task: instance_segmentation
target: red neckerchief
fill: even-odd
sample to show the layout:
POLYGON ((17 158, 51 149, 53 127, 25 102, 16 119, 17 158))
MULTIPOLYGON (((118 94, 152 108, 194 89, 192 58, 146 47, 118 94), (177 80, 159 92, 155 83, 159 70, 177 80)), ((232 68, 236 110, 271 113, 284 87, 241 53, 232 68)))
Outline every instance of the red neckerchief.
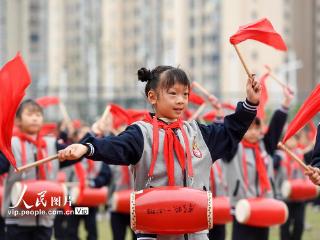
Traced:
POLYGON ((186 168, 186 157, 188 164, 188 176, 193 178, 193 172, 191 158, 190 148, 188 139, 185 131, 183 127, 183 121, 180 119, 172 123, 167 124, 167 123, 158 120, 155 116, 152 119, 149 113, 144 120, 146 122, 152 124, 153 128, 153 136, 152 155, 152 159, 150 168, 148 174, 149 178, 152 178, 156 161, 157 159, 159 144, 159 128, 164 129, 165 133, 164 144, 164 157, 166 165, 168 177, 168 185, 170 186, 175 185, 174 174, 174 150, 177 156, 180 165, 183 172, 186 168), (173 131, 173 129, 180 129, 182 133, 186 150, 186 154, 179 140, 173 131))
MULTIPOLYGON (((268 177, 266 168, 260 149, 259 142, 252 144, 254 143, 249 143, 248 141, 244 140, 242 142, 244 148, 245 148, 249 148, 253 149, 255 157, 255 161, 258 174, 261 195, 271 189, 270 184, 268 177)), ((244 173, 245 183, 248 184, 248 176, 247 169, 244 173)), ((243 159, 246 158, 245 151, 245 149, 244 149, 243 154, 243 159)), ((246 160, 242 161, 245 162, 246 162, 246 160)))
POLYGON ((95 170, 94 161, 90 159, 87 159, 87 165, 88 163, 87 170, 88 174, 93 174, 94 175, 95 174, 95 170))
MULTIPOLYGON (((21 146, 22 160, 22 164, 25 165, 26 163, 27 156, 26 155, 26 150, 25 143, 26 141, 33 144, 36 147, 37 151, 37 157, 36 161, 43 159, 47 154, 47 145, 44 139, 38 134, 36 140, 19 131, 19 132, 16 133, 16 135, 20 140, 21 146)), ((43 164, 42 164, 38 166, 39 168, 39 179, 46 179, 46 175, 45 168, 43 164)), ((51 164, 50 166, 48 165, 49 168, 51 168, 51 164)))

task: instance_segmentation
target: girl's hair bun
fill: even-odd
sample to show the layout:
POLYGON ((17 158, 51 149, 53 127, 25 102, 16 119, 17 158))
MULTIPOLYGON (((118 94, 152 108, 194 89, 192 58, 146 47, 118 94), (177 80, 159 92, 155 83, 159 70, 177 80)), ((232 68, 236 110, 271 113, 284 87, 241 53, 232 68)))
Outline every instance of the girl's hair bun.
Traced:
POLYGON ((138 75, 138 80, 142 81, 140 82, 145 82, 149 81, 153 79, 153 75, 152 75, 151 71, 145 68, 140 68, 137 73, 138 75))

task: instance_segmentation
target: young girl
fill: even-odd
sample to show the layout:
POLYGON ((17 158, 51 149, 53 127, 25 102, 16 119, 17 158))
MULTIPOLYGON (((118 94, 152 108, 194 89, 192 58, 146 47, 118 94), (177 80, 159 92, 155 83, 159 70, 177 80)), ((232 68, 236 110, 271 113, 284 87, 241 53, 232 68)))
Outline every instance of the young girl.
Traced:
MULTIPOLYGON (((215 123, 207 126, 200 124, 195 121, 185 122, 180 118, 187 106, 190 87, 189 79, 183 70, 169 66, 159 66, 151 71, 143 68, 138 71, 138 79, 143 82, 147 82, 145 90, 146 95, 155 112, 147 116, 145 120, 134 123, 118 136, 99 139, 92 137, 87 138, 83 144, 74 144, 59 152, 59 160, 73 160, 85 155, 94 160, 103 161, 109 164, 124 165, 131 165, 134 178, 134 190, 138 191, 145 188, 171 185, 186 186, 198 189, 209 189, 209 181, 210 167, 215 160, 223 157, 228 152, 235 149, 256 115, 256 108, 258 104, 261 90, 258 82, 249 78, 246 85, 247 97, 246 102, 239 102, 235 113, 225 117, 224 124, 215 123)), ((206 230, 196 234, 173 236, 148 234, 148 238, 138 233, 137 238, 150 239, 196 239, 208 239, 206 230)))

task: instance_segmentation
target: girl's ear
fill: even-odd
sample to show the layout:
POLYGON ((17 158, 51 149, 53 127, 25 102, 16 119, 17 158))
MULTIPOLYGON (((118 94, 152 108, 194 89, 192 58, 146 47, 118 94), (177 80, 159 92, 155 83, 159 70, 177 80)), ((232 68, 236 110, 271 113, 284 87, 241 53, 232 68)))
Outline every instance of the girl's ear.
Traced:
POLYGON ((149 101, 151 105, 155 105, 157 100, 157 95, 155 91, 154 90, 150 90, 148 93, 148 101, 149 101))

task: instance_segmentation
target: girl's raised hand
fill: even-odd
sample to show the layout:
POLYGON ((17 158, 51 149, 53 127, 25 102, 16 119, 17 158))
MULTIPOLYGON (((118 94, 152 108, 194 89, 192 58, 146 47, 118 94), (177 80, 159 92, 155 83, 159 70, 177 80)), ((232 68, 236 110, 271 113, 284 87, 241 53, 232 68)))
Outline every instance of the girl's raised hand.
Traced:
POLYGON ((254 76, 253 74, 251 78, 248 78, 246 86, 247 98, 248 101, 254 104, 258 104, 260 99, 261 93, 261 85, 259 81, 255 80, 254 76))
POLYGON ((88 147, 82 144, 72 144, 62 150, 58 151, 58 157, 60 161, 67 160, 76 160, 82 157, 87 153, 88 149, 88 147))

